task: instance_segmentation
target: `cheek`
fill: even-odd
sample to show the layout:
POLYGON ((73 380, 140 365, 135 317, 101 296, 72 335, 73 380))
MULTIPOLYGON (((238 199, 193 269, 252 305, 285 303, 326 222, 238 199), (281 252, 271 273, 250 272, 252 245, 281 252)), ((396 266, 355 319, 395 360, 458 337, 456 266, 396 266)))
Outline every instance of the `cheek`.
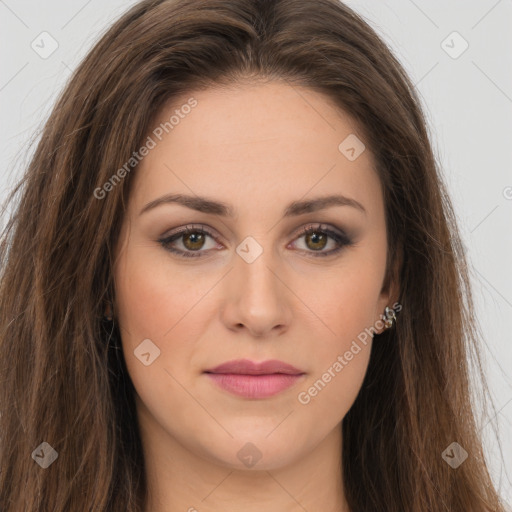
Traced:
POLYGON ((315 288, 317 292, 309 294, 308 305, 320 321, 317 328, 322 330, 315 339, 314 350, 309 347, 311 364, 315 371, 301 388, 297 397, 298 403, 334 425, 341 420, 351 407, 361 387, 367 368, 370 356, 372 341, 372 327, 375 327, 375 308, 379 297, 382 269, 368 265, 362 260, 354 261, 342 271, 338 271, 327 278, 316 282, 322 286, 315 288))
POLYGON ((383 268, 368 264, 363 257, 358 256, 344 262, 343 268, 336 269, 324 275, 319 274, 310 279, 301 282, 301 289, 297 290, 297 295, 304 298, 308 308, 318 320, 319 337, 324 340, 323 345, 341 350, 361 333, 373 326, 376 319, 376 310, 380 295, 380 290, 383 278, 383 268), (311 287, 312 281, 316 285, 311 287))
POLYGON ((309 347, 313 371, 307 380, 297 393, 297 402, 308 411, 306 415, 323 418, 325 428, 332 428, 343 419, 355 400, 360 389, 367 369, 371 351, 372 341, 370 328, 373 309, 370 302, 376 298, 359 290, 357 299, 351 294, 337 293, 338 302, 334 303, 326 303, 321 317, 330 330, 324 329, 325 334, 316 338, 313 351, 309 347))
POLYGON ((203 276, 192 277, 192 272, 170 272, 171 267, 166 254, 154 256, 155 251, 134 245, 123 256, 116 271, 116 296, 118 321, 121 328, 123 350, 128 371, 138 393, 148 404, 156 400, 156 404, 164 403, 169 400, 169 391, 174 388, 179 397, 180 387, 171 377, 176 377, 178 382, 186 382, 190 377, 190 372, 198 365, 194 360, 195 349, 202 327, 200 319, 206 319, 205 306, 208 302, 204 297, 214 284, 211 277, 203 276), (152 362, 147 366, 136 356, 149 352, 152 362))
POLYGON ((216 281, 205 274, 193 276, 194 271, 183 272, 169 271, 174 267, 170 264, 166 254, 155 254, 155 250, 133 244, 120 260, 116 273, 116 296, 118 320, 121 328, 123 350, 128 371, 138 395, 153 416, 166 424, 166 409, 163 405, 172 403, 173 407, 194 416, 196 404, 184 390, 180 382, 190 388, 189 381, 197 365, 194 359, 195 348, 202 328, 200 319, 207 317, 205 309, 208 301, 205 297, 216 281), (149 338, 156 348, 145 342, 153 362, 146 366, 137 356, 142 342, 149 338), (158 357, 153 359, 153 353, 158 353, 158 357))
POLYGON ((202 307, 200 303, 212 286, 213 280, 206 275, 191 271, 181 272, 171 271, 176 267, 171 265, 165 253, 154 256, 154 249, 145 251, 136 248, 125 256, 124 261, 120 264, 116 282, 116 296, 119 313, 119 319, 123 327, 123 331, 133 342, 147 338, 167 343, 171 339, 182 339, 176 333, 187 330, 197 322, 191 322, 192 317, 197 321, 197 308, 202 307))

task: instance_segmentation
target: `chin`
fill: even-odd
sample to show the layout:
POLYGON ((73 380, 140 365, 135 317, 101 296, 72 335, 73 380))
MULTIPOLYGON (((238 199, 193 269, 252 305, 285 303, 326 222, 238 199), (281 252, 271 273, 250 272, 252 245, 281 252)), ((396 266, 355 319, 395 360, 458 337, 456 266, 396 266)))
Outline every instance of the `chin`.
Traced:
POLYGON ((252 434, 248 428, 242 431, 231 431, 234 437, 221 440, 214 440, 210 438, 198 448, 202 452, 202 456, 214 463, 235 470, 248 470, 252 471, 265 470, 276 470, 292 464, 299 458, 306 447, 304 441, 295 441, 292 436, 288 436, 286 431, 280 436, 270 430, 264 432, 256 431, 252 434), (301 451, 296 450, 300 447, 301 451))

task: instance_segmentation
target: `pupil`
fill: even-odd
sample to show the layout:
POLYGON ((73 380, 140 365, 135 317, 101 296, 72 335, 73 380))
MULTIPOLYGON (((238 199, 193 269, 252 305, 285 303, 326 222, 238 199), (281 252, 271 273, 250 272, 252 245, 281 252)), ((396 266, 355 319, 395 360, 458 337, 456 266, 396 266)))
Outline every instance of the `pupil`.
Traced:
POLYGON ((202 244, 202 239, 203 235, 199 233, 193 233, 185 236, 185 241, 192 245, 193 246, 188 248, 196 249, 200 248, 202 244))
POLYGON ((316 232, 312 232, 308 237, 312 242, 313 244, 317 244, 319 243, 322 245, 319 247, 313 247, 316 249, 322 249, 325 245, 325 236, 316 232))

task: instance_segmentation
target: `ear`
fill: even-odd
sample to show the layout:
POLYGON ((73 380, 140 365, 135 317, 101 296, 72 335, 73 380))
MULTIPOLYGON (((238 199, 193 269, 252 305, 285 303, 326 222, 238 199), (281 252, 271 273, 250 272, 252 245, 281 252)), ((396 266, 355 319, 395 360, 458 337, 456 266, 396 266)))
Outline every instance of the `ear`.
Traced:
MULTIPOLYGON (((398 252, 389 266, 381 291, 377 307, 376 316, 374 320, 374 324, 376 327, 381 325, 385 319, 385 310, 386 306, 392 309, 397 313, 403 308, 399 301, 400 293, 400 271, 402 267, 403 256, 401 251, 398 252)), ((376 329, 376 334, 381 334, 386 328, 382 324, 382 328, 376 329)))
POLYGON ((105 304, 104 317, 109 320, 110 320, 113 318, 113 314, 112 305, 110 301, 106 301, 105 304))

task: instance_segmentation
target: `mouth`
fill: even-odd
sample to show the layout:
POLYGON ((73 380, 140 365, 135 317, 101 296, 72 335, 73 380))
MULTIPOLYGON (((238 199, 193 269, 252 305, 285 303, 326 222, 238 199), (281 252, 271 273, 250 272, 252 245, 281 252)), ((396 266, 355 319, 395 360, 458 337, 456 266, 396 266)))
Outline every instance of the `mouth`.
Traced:
POLYGON ((260 399, 273 396, 284 391, 303 379, 306 373, 293 366, 278 360, 270 360, 259 363, 244 359, 227 362, 204 372, 216 385, 232 394, 249 399, 260 399))

